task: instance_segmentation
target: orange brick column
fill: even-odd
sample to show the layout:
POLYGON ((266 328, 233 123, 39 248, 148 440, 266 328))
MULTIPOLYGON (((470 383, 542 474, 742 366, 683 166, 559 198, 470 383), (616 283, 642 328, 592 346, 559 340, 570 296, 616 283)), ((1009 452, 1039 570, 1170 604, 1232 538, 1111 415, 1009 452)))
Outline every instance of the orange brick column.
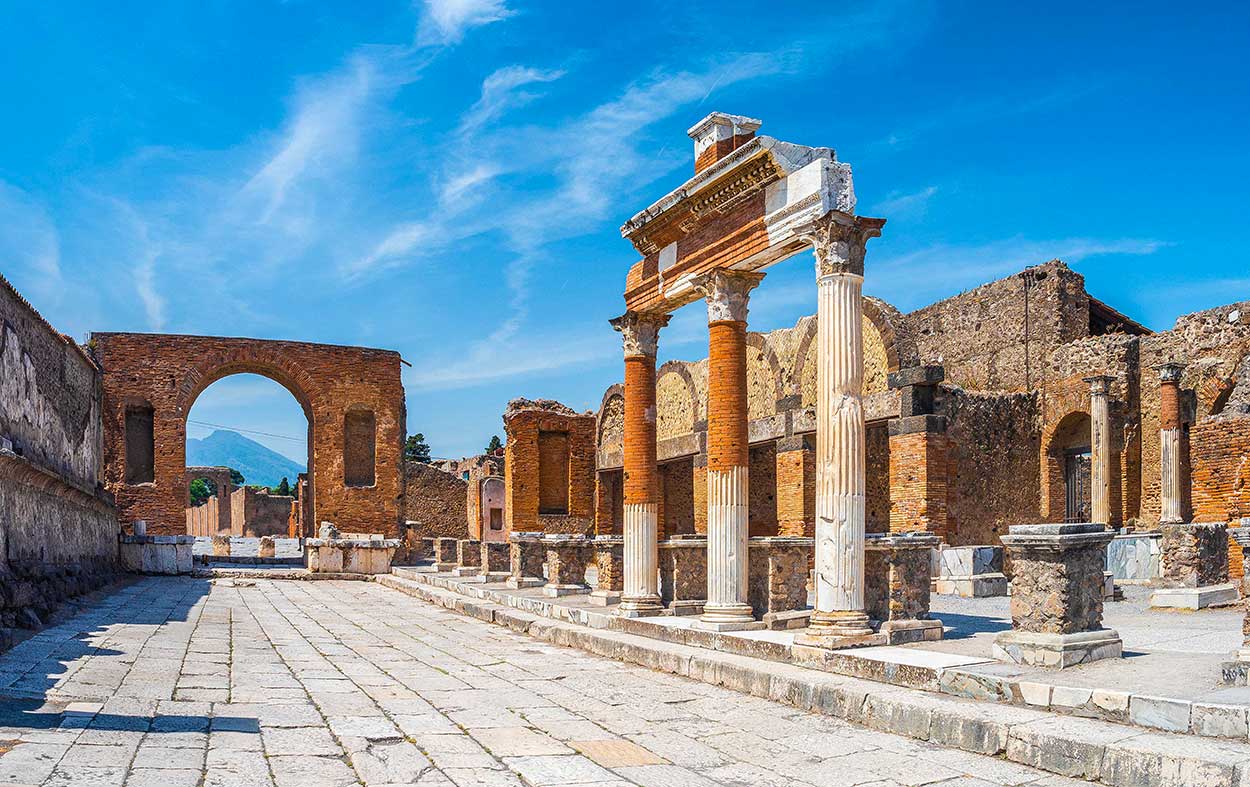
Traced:
POLYGON ((622 334, 625 363, 623 440, 624 444, 623 502, 624 512, 624 586, 619 613, 626 616, 643 616, 659 614, 662 608, 658 587, 658 508, 656 450, 656 354, 659 329, 668 322, 668 316, 629 312, 610 322, 622 334))
POLYGON ((1181 465, 1184 448, 1182 444, 1182 427, 1180 413, 1180 381, 1184 368, 1182 364, 1169 363, 1159 367, 1160 379, 1160 443, 1161 451, 1160 462, 1161 482, 1160 489, 1161 505, 1160 524, 1175 524, 1183 522, 1183 474, 1181 465))
POLYGON ((749 466, 746 325, 748 295, 764 275, 718 270, 695 279, 694 288, 705 296, 708 306, 709 334, 707 464, 707 598, 700 624, 720 631, 756 625, 748 598, 749 466))
POLYGON ((864 365, 862 327, 863 317, 862 292, 866 240, 878 236, 885 220, 857 217, 834 210, 796 231, 812 244, 816 260, 817 298, 817 409, 815 569, 816 601, 808 633, 795 638, 796 644, 830 649, 865 644, 877 636, 866 610, 864 581, 866 538, 866 433, 862 396, 864 365))
POLYGON ((900 417, 888 422, 889 440, 890 532, 927 532, 947 540, 947 480, 949 447, 944 416, 934 414, 935 389, 945 376, 941 366, 926 366, 902 370, 889 375, 890 387, 900 390, 900 417))

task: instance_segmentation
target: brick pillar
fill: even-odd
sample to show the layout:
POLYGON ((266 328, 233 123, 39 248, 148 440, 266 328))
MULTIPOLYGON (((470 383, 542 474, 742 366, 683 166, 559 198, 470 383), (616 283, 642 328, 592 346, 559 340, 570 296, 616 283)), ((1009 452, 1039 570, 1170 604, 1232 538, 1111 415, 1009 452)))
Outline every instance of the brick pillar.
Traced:
POLYGON ((816 602, 808 634, 796 639, 797 644, 834 648, 863 643, 875 636, 865 606, 864 582, 866 519, 866 442, 862 395, 863 370, 862 291, 866 240, 879 235, 885 220, 863 218, 833 211, 797 230, 814 247, 818 290, 816 502, 816 602))
POLYGON ((737 628, 755 623, 748 597, 749 467, 746 325, 749 292, 761 281, 763 274, 717 270, 694 279, 693 287, 707 298, 709 333, 707 464, 707 601, 700 623, 719 629, 737 628))
POLYGON ((944 379, 944 369, 939 366, 923 366, 889 374, 890 387, 900 389, 900 417, 888 422, 890 449, 889 477, 890 489, 890 532, 926 532, 947 540, 947 497, 948 441, 946 434, 947 422, 944 416, 934 414, 936 386, 944 379))
POLYGON ((1107 527, 1111 521, 1111 438, 1108 394, 1110 384, 1116 378, 1105 375, 1097 375, 1083 379, 1090 384, 1091 408, 1091 471, 1090 475, 1091 499, 1091 518, 1094 523, 1107 527))
POLYGON ((1180 381, 1184 368, 1182 364, 1169 363, 1159 367, 1160 379, 1160 470, 1161 474, 1160 497, 1161 506, 1160 525, 1183 523, 1183 474, 1182 470, 1183 440, 1180 410, 1180 381))
POLYGON ((778 440, 776 460, 776 476, 778 531, 779 537, 814 537, 815 523, 814 491, 815 487, 815 446, 814 435, 797 435, 778 440))
POLYGON ((668 323, 668 316, 629 312, 610 322, 622 334, 625 362, 623 438, 624 442, 624 586, 619 613, 628 616, 656 615, 662 611, 658 587, 658 501, 656 457, 656 354, 659 329, 668 323))
POLYGON ((693 460, 692 478, 694 525, 694 533, 705 536, 707 532, 707 456, 705 452, 695 456, 693 460))

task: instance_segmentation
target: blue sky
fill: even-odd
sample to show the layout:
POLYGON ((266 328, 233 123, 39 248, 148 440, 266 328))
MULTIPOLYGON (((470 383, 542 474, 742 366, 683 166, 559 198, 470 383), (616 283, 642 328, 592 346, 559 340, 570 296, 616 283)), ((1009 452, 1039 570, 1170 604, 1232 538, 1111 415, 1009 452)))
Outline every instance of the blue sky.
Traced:
MULTIPOLYGON (((247 2, 8 4, 0 12, 0 79, 6 110, 0 129, 0 268, 58 328, 82 340, 90 330, 179 332, 296 339, 394 348, 404 354, 410 430, 425 432, 436 455, 472 454, 503 428, 499 417, 511 396, 550 397, 591 409, 621 369, 619 340, 605 322, 622 311, 622 277, 637 255, 617 232, 622 220, 689 177, 693 151, 684 130, 712 109, 759 117, 763 134, 833 148, 854 167, 861 212, 890 219, 884 236, 870 246, 866 289, 906 310, 1057 256, 1085 274, 1090 291, 1152 327, 1166 329, 1179 314, 1250 297, 1245 233, 1250 175, 1250 11, 1244 3, 1022 4, 985 3, 525 2, 521 0, 427 0, 344 4, 247 2)), ((261 378, 241 376, 217 383, 197 403, 193 419, 299 438, 304 416, 286 392, 261 378)), ((815 308, 811 266, 800 257, 774 268, 751 304, 753 329, 782 328, 815 308)), ((699 358, 706 351, 702 309, 688 306, 661 336, 662 357, 699 358)), ((302 460, 300 441, 259 438, 302 460)))

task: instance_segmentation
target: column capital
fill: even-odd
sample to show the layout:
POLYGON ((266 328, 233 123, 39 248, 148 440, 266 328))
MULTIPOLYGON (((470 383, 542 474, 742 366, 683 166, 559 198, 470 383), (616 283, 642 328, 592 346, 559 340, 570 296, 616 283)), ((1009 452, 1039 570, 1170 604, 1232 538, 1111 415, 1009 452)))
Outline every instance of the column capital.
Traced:
POLYGON ((796 235, 811 243, 816 259, 816 274, 818 279, 835 274, 845 274, 864 275, 864 260, 867 240, 880 236, 885 219, 859 217, 839 211, 831 211, 795 229, 796 235))
POLYGON ((1109 375, 1095 375, 1089 377, 1083 378, 1083 381, 1089 383, 1091 396, 1106 396, 1109 392, 1110 384, 1115 381, 1116 377, 1109 375))
POLYGON ((760 283, 765 274, 761 273, 723 269, 718 269, 695 277, 690 281, 694 289, 706 299, 708 306, 708 322, 746 322, 748 310, 749 292, 760 283))
POLYGON ((609 321, 614 330, 622 334, 624 354, 627 357, 640 356, 655 357, 658 347, 658 331, 669 323, 671 315, 631 311, 609 321))
POLYGON ((1176 362, 1169 362, 1161 364, 1156 367, 1159 373, 1161 383, 1170 384, 1179 384, 1186 366, 1185 364, 1176 362))

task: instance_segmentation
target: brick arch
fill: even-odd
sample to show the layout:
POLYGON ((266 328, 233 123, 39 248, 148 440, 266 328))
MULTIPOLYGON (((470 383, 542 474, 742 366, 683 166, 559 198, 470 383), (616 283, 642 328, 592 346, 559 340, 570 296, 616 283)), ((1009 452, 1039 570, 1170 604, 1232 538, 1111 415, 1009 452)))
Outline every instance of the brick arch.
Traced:
POLYGON ((686 362, 675 360, 671 360, 661 365, 657 370, 656 381, 657 386, 656 409, 657 435, 660 439, 692 433, 701 417, 701 404, 693 377, 686 362), (673 374, 677 379, 677 386, 669 385, 665 378, 673 374), (680 399, 664 395, 665 389, 675 392, 680 399))
POLYGON ((609 387, 603 395, 597 417, 596 432, 597 437, 596 444, 600 452, 612 452, 623 451, 624 386, 618 383, 609 387))
POLYGON ((1090 413, 1081 409, 1073 409, 1047 426, 1042 436, 1041 509, 1043 520, 1049 522, 1063 522, 1065 515, 1065 503, 1064 456, 1066 449, 1088 445, 1090 441, 1090 413))
POLYGON ((753 419, 774 415, 777 411, 777 401, 785 397, 785 383, 780 362, 775 352, 761 333, 747 333, 747 350, 753 349, 757 351, 765 368, 761 371, 748 351, 748 403, 749 417, 753 419), (765 379, 759 382, 759 387, 767 390, 762 393, 756 390, 757 382, 755 378, 761 376, 765 379))
POLYGON ((398 352, 366 348, 238 338, 144 334, 103 333, 91 336, 103 374, 105 425, 105 484, 116 495, 121 521, 146 520, 152 533, 184 533, 186 420, 196 399, 214 382, 233 374, 252 373, 271 379, 288 390, 303 409, 309 425, 308 488, 312 510, 308 525, 327 519, 350 531, 397 535, 403 506, 402 447, 406 432, 404 398, 398 352), (156 471, 150 484, 127 483, 125 476, 124 406, 136 397, 152 402, 156 452, 156 471), (349 448, 358 448, 366 443, 347 439, 346 413, 355 406, 373 412, 373 484, 358 479, 350 485, 345 473, 349 448))
MULTIPOLYGON (((870 364, 878 347, 884 358, 884 368, 878 379, 865 378, 865 395, 886 390, 885 374, 918 365, 918 355, 914 343, 900 337, 898 326, 903 325, 903 316, 896 308, 879 299, 865 296, 862 300, 864 319, 868 328, 875 329, 879 342, 868 330, 864 332, 865 364, 870 364)), ((813 350, 817 341, 818 321, 811 318, 807 323, 799 342, 794 363, 794 373, 785 393, 802 397, 804 406, 815 406, 815 397, 804 397, 804 380, 809 375, 814 376, 814 369, 809 368, 809 356, 814 357, 813 350)), ((865 368, 866 375, 870 374, 870 370, 865 368)))

